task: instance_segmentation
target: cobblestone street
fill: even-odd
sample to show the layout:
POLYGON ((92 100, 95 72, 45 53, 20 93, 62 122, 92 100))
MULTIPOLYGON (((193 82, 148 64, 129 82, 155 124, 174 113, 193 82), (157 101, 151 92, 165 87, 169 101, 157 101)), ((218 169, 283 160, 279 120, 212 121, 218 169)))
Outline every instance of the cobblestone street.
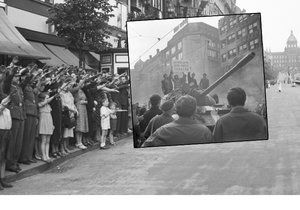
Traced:
POLYGON ((268 141, 240 142, 233 143, 169 147, 138 149, 133 148, 131 138, 118 141, 116 147, 107 150, 95 150, 72 159, 53 169, 44 173, 14 182, 14 188, 2 191, 1 194, 300 194, 300 188, 300 89, 300 85, 293 88, 288 85, 283 85, 283 92, 279 93, 274 85, 267 92, 267 98, 269 122, 269 134, 270 138, 268 141))

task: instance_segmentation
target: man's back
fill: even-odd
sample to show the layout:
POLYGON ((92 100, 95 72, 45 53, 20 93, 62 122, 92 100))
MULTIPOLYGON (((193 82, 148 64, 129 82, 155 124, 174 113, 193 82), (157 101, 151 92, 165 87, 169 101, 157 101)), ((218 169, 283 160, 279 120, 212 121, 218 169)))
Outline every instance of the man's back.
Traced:
POLYGON ((152 107, 147 111, 145 112, 143 116, 143 120, 140 123, 140 127, 142 132, 144 132, 144 131, 149 123, 151 119, 157 115, 163 114, 162 113, 162 111, 158 108, 160 107, 152 107))
POLYGON ((231 110, 231 112, 223 116, 217 121, 213 134, 215 142, 234 141, 239 140, 245 140, 266 139, 267 137, 267 133, 266 124, 263 118, 257 114, 249 111, 242 107, 236 107, 231 110))
POLYGON ((160 115, 157 115, 151 119, 145 131, 144 137, 147 138, 159 128, 166 124, 167 124, 173 121, 174 119, 168 114, 164 113, 160 115))
POLYGON ((181 118, 161 127, 155 133, 149 137, 143 145, 143 147, 158 146, 163 146, 180 145, 185 144, 206 143, 211 142, 212 136, 210 131, 207 127, 200 123, 194 120, 186 118, 181 118))

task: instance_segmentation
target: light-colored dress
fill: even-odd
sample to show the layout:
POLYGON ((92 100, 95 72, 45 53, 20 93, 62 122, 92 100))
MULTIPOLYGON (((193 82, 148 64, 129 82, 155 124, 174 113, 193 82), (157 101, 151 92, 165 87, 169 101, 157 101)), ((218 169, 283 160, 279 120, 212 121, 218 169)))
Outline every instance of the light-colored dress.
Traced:
POLYGON ((106 130, 110 129, 110 114, 112 114, 112 110, 105 106, 102 106, 100 110, 101 122, 101 126, 102 130, 106 130), (103 116, 104 115, 106 116, 103 116))
POLYGON ((81 104, 82 101, 87 101, 87 99, 85 93, 84 94, 83 90, 79 89, 75 95, 75 102, 78 112, 76 124, 76 131, 77 131, 81 132, 86 133, 89 131, 88 118, 86 106, 86 104, 81 104))
POLYGON ((39 108, 39 134, 48 135, 52 135, 54 130, 53 119, 52 120, 51 110, 52 110, 49 104, 47 104, 39 108))
MULTIPOLYGON (((60 95, 62 102, 62 104, 63 108, 65 106, 69 108, 69 110, 75 110, 77 111, 76 107, 74 103, 74 98, 71 92, 67 91, 69 92, 62 91, 60 94, 60 95)), ((63 137, 64 138, 74 137, 74 127, 72 128, 64 128, 63 137)))

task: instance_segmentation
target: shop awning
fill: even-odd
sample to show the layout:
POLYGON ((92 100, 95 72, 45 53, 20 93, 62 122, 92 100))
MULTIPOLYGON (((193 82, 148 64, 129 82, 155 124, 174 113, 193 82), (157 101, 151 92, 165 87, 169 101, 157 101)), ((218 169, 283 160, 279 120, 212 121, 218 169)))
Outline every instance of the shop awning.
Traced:
POLYGON ((22 57, 36 58, 41 59, 49 59, 47 56, 33 48, 27 40, 23 37, 9 20, 5 12, 1 7, 0 10, 0 54, 9 55, 14 55, 22 57))
POLYGON ((63 47, 59 46, 52 45, 48 44, 45 44, 46 48, 49 50, 60 59, 64 62, 69 65, 78 66, 79 66, 79 59, 71 52, 67 49, 63 47))
POLYGON ((89 53, 95 58, 99 61, 100 61, 100 55, 96 53, 90 51, 89 53))
POLYGON ((45 47, 42 43, 29 41, 30 44, 37 50, 43 53, 48 57, 51 59, 47 60, 43 60, 42 62, 47 64, 48 65, 52 66, 56 66, 64 64, 67 64, 64 62, 55 55, 45 47))

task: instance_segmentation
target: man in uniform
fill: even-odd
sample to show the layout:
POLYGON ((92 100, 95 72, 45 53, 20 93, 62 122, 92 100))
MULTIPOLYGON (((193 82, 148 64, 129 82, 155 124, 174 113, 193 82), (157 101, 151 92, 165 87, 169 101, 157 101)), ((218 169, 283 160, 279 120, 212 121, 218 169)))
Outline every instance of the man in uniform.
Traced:
POLYGON ((8 107, 10 111, 12 119, 12 126, 11 130, 12 134, 12 138, 10 139, 9 144, 8 154, 6 168, 9 171, 15 172, 17 173, 21 171, 21 169, 19 166, 18 162, 22 148, 24 128, 25 118, 26 116, 24 111, 23 98, 23 92, 20 86, 19 81, 20 74, 15 74, 13 80, 11 88, 11 101, 8 107))

